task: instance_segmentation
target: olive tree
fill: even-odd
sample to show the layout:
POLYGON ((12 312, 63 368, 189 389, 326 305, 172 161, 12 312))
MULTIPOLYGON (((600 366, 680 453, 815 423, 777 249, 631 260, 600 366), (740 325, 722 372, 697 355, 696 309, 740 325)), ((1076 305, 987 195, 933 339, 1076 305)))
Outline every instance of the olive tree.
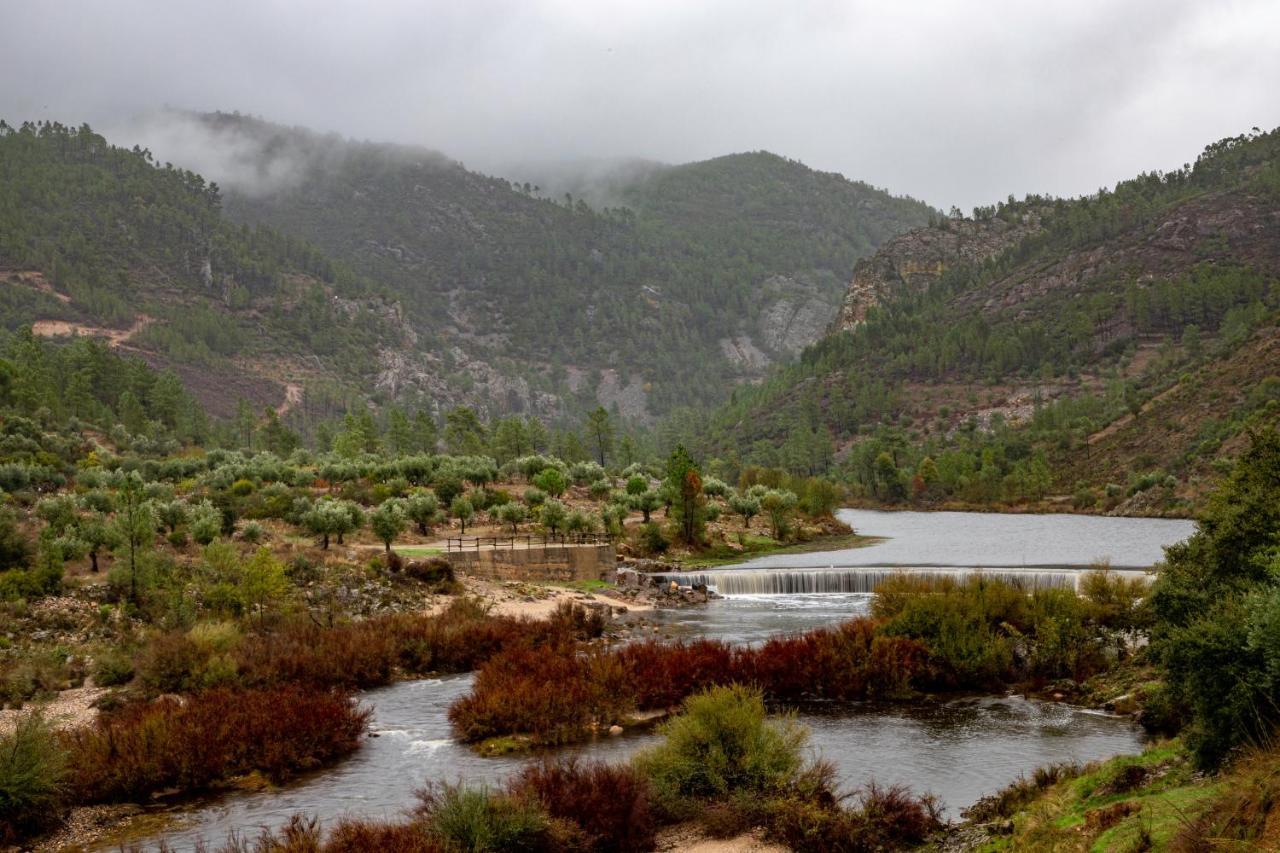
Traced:
POLYGON ((427 535, 431 526, 439 521, 439 501, 434 493, 427 491, 418 491, 412 493, 404 500, 402 507, 408 519, 417 525, 418 532, 423 535, 427 535))
POLYGON ((383 542, 386 552, 390 554, 392 542, 404 532, 409 520, 404 510, 402 502, 398 500, 392 499, 383 502, 379 507, 370 514, 370 522, 372 530, 379 540, 383 542))
POLYGON ((540 523, 554 534, 560 530, 565 524, 567 516, 564 504, 557 500, 548 500, 543 504, 540 515, 540 523))
POLYGON ((450 506, 450 511, 453 516, 459 519, 461 528, 461 533, 465 535, 467 522, 474 516, 475 508, 473 504, 469 498, 463 495, 456 496, 450 506))

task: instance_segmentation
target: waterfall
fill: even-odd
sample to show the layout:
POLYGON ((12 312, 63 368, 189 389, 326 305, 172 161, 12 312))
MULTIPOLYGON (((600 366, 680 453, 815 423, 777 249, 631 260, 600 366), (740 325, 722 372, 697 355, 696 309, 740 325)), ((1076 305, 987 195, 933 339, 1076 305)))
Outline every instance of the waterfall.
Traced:
MULTIPOLYGON (((950 578, 958 580, 978 574, 1007 581, 1025 589, 1054 588, 1076 588, 1080 579, 1088 570, 1067 568, 1000 568, 980 569, 965 567, 904 568, 894 567, 829 567, 821 568, 733 569, 653 575, 655 581, 664 584, 675 582, 682 586, 704 585, 722 595, 786 595, 816 593, 872 593, 879 584, 896 575, 903 574, 928 579, 950 578)), ((1146 579, 1153 577, 1144 571, 1113 570, 1112 575, 1146 579)))

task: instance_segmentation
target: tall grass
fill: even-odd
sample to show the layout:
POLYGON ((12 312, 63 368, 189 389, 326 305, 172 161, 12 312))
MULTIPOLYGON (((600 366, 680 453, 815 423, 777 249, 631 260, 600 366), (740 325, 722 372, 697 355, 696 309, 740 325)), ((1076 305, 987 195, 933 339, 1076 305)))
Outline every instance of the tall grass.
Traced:
POLYGON ((428 835, 439 840, 446 849, 463 853, 497 853, 507 851, 551 852, 562 849, 548 815, 535 804, 520 798, 482 788, 466 788, 459 786, 443 786, 421 792, 420 818, 426 825, 428 835))

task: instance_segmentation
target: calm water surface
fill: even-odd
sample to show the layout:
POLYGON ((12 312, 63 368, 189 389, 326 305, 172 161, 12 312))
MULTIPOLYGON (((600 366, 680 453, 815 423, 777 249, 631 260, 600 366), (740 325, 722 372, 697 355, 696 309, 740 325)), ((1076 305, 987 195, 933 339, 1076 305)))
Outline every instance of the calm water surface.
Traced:
MULTIPOLYGON (((1043 764, 1068 760, 1084 761, 1141 750, 1141 734, 1129 721, 1061 705, 1013 697, 983 698, 905 706, 861 706, 802 713, 799 719, 810 729, 813 753, 836 764, 842 783, 852 788, 873 780, 937 794, 953 817, 968 804, 1043 764)), ((471 675, 402 683, 366 693, 362 700, 373 709, 372 737, 350 760, 279 790, 232 794, 179 816, 165 839, 174 850, 191 850, 201 841, 222 842, 230 832, 253 833, 259 828, 279 826, 299 811, 331 822, 343 816, 397 818, 414 805, 414 789, 433 781, 499 784, 523 765, 523 758, 481 758, 451 739, 446 715, 449 704, 470 690, 471 675)), ((859 533, 893 538, 869 548, 764 558, 747 564, 754 568, 822 566, 1083 567, 1105 556, 1117 567, 1148 567, 1160 559, 1162 547, 1190 535, 1192 524, 1181 521, 955 513, 887 513, 856 510, 840 513, 859 533)), ((770 636, 822 626, 867 612, 871 596, 857 593, 733 596, 700 609, 661 612, 652 616, 664 635, 713 637, 736 643, 757 643, 770 636)), ((622 760, 658 739, 650 733, 598 740, 564 752, 611 761, 622 760)))
POLYGON ((866 547, 836 551, 765 556, 742 564, 748 567, 905 566, 1010 568, 1085 567, 1099 560, 1109 560, 1114 568, 1148 568, 1163 559, 1163 548, 1188 537, 1194 530, 1193 522, 1180 519, 1136 519, 1057 514, 1009 514, 946 512, 888 512, 865 510, 839 510, 837 516, 863 535, 886 537, 886 541, 866 547))

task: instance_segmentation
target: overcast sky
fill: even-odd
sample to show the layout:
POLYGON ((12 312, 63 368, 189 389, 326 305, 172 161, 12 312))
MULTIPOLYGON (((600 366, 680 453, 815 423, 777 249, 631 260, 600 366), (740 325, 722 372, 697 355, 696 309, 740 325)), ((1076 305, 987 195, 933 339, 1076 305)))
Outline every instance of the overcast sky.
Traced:
POLYGON ((632 156, 675 162, 763 148, 946 207, 978 204, 1031 191, 1078 195, 1147 169, 1176 167, 1222 136, 1280 125, 1280 1, 1105 0, 993 0, 848 2, 644 0, 611 4, 602 0, 365 0, 347 3, 280 0, 111 0, 0 0, 0 116, 11 122, 45 118, 104 126, 164 105, 197 110, 234 110, 356 137, 428 145, 485 171, 500 171, 507 162, 632 156))

